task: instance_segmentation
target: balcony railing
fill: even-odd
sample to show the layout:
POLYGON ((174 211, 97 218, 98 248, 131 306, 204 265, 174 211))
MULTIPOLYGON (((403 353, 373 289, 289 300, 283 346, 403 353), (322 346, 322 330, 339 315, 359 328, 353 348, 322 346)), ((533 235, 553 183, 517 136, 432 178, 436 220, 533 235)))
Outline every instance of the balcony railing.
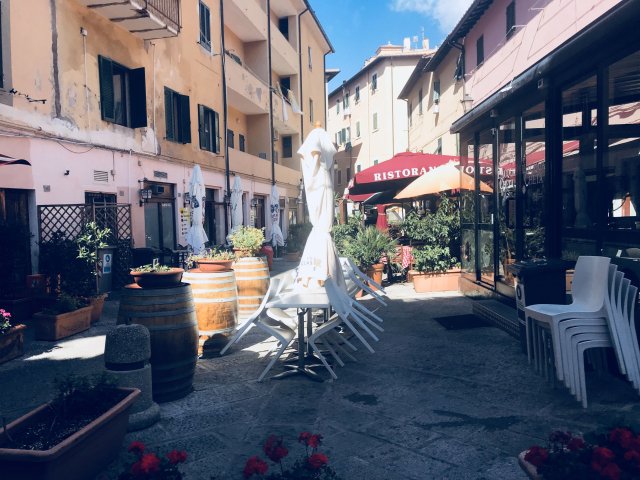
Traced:
POLYGON ((145 10, 155 13, 164 17, 165 20, 172 25, 175 30, 180 31, 180 0, 145 0, 145 10))

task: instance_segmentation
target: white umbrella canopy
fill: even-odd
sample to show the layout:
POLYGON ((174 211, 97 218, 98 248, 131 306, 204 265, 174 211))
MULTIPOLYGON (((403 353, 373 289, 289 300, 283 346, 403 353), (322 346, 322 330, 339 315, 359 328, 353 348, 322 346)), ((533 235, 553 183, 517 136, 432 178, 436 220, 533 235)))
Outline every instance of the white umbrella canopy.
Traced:
POLYGON ((235 174, 231 194, 231 233, 235 232, 243 223, 243 211, 242 198, 243 192, 241 180, 239 176, 235 174))
POLYGON ((297 152, 300 156, 309 217, 313 227, 308 237, 298 269, 294 289, 301 290, 323 289, 325 280, 330 276, 335 279, 340 286, 344 286, 344 280, 333 240, 331 236, 334 214, 333 165, 333 160, 336 150, 330 137, 322 128, 316 128, 309 133, 305 141, 297 152))
POLYGON ((206 194, 204 182, 200 166, 196 165, 193 170, 189 186, 189 191, 191 210, 191 224, 186 236, 186 241, 195 254, 201 254, 205 247, 205 243, 209 240, 203 227, 204 221, 204 213, 206 194))
MULTIPOLYGON (((438 193, 451 190, 474 190, 475 186, 475 182, 474 178, 463 172, 458 169, 458 164, 454 162, 451 162, 437 167, 423 174, 398 193, 394 198, 397 199, 405 199, 419 197, 425 195, 438 193)), ((484 192, 491 192, 492 188, 484 182, 480 182, 480 189, 484 192)))
POLYGON ((270 208, 271 219, 272 223, 271 228, 271 236, 272 246, 284 246, 284 239, 282 231, 279 224, 280 220, 280 213, 279 192, 277 186, 274 184, 271 191, 270 208))

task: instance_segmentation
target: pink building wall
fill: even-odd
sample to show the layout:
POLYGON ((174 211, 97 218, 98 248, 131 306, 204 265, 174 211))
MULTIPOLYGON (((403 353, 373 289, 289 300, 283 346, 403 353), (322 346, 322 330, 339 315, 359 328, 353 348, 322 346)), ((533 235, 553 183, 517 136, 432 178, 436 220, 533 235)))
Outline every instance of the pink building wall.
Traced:
POLYGON ((465 69, 466 93, 473 98, 475 107, 492 94, 507 86, 509 82, 557 48, 567 40, 603 15, 623 0, 515 0, 516 10, 515 31, 507 40, 506 35, 506 9, 512 0, 496 0, 467 35, 464 42, 466 61, 465 69), (477 68, 476 43, 480 35, 484 35, 484 63, 477 68))

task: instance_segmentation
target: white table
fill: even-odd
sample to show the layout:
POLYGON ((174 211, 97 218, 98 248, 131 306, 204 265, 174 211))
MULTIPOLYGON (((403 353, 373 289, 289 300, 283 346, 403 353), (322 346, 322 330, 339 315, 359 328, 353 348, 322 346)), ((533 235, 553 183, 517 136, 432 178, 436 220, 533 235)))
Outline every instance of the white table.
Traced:
MULTIPOLYGON (((272 378, 281 378, 296 374, 303 374, 312 379, 318 381, 323 381, 321 377, 306 364, 306 356, 304 324, 305 324, 305 314, 309 314, 309 320, 312 310, 317 309, 322 309, 326 311, 331 305, 327 294, 322 290, 316 290, 308 292, 286 292, 278 298, 268 302, 265 308, 279 308, 285 310, 291 308, 296 308, 298 313, 298 358, 296 364, 287 366, 290 369, 272 378)), ((311 335, 311 322, 309 321, 307 327, 311 335)))

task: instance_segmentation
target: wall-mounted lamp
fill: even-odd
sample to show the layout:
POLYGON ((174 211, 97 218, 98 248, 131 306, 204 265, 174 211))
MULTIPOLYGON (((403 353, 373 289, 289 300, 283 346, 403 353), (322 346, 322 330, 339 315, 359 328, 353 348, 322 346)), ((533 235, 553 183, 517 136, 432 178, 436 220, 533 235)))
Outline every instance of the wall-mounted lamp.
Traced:
POLYGON ((472 97, 468 94, 464 94, 462 101, 461 99, 462 106, 463 104, 463 109, 465 113, 471 110, 474 101, 472 97))
POLYGON ((183 199, 184 205, 190 205, 191 201, 190 193, 185 191, 183 199))
POLYGON ((149 201, 152 197, 152 190, 150 189, 141 189, 140 188, 139 193, 140 198, 139 205, 142 206, 149 201))
POLYGON ((250 204, 252 208, 256 208, 258 205, 258 199, 254 197, 253 199, 252 197, 250 204))
POLYGON ((66 169, 68 170, 65 170, 64 175, 67 176, 70 174, 70 170, 66 169))

